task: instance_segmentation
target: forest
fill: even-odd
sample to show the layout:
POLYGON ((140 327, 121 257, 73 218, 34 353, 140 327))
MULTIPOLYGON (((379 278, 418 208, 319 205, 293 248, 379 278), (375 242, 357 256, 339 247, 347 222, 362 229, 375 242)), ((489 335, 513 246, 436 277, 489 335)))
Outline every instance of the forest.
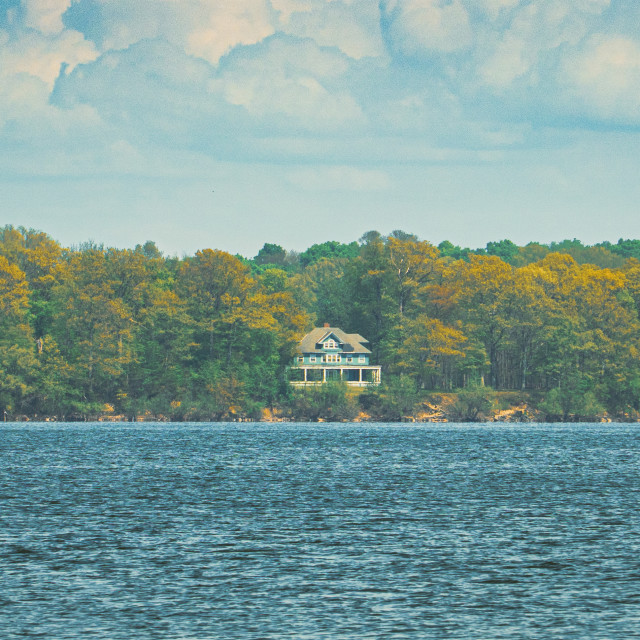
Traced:
POLYGON ((91 242, 67 249, 43 231, 7 226, 0 228, 0 409, 5 420, 93 420, 97 419, 199 421, 281 419, 314 420, 399 420, 408 419, 481 420, 507 410, 525 420, 636 420, 640 418, 640 240, 629 240, 586 246, 577 240, 519 246, 508 240, 489 243, 482 249, 463 248, 446 241, 437 246, 400 230, 386 236, 371 230, 352 243, 324 242, 297 253, 267 242, 253 259, 208 248, 186 257, 164 256, 152 241, 128 250, 108 247, 91 242), (369 339, 373 363, 382 365, 382 386, 355 391, 336 383, 294 390, 286 380, 297 342, 309 329, 325 322, 369 339))

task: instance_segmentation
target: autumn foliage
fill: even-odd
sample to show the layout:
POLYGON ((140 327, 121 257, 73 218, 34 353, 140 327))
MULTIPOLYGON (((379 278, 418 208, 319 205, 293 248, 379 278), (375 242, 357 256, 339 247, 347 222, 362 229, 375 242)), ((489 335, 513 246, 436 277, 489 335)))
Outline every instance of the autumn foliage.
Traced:
POLYGON ((492 392, 519 392, 543 419, 635 418, 640 410, 640 242, 630 241, 587 247, 576 241, 519 247, 508 241, 490 243, 482 250, 462 249, 446 242, 437 247, 399 230, 386 237, 370 231, 357 243, 328 242, 298 254, 267 244, 252 261, 210 248, 181 259, 163 256, 151 241, 132 250, 107 248, 90 243, 68 250, 44 233, 8 226, 0 230, 0 408, 10 419, 19 415, 80 419, 107 414, 125 417, 162 416, 175 420, 210 420, 259 417, 267 409, 301 419, 352 419, 364 411, 385 420, 411 415, 433 394, 458 394, 451 403, 452 417, 481 416, 492 392), (287 383, 287 371, 297 342, 310 327, 323 321, 369 338, 374 361, 382 365, 384 386, 358 397, 335 385, 311 392, 294 392, 287 383))

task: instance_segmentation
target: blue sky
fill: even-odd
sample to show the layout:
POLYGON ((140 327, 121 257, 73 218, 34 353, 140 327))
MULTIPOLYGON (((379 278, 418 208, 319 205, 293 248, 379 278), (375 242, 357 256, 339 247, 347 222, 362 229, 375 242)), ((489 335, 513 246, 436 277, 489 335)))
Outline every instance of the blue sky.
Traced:
POLYGON ((42 229, 67 246, 89 239, 124 248, 153 239, 165 253, 183 255, 209 246, 252 257, 266 241, 299 251, 324 240, 353 241, 372 228, 384 233, 399 228, 436 243, 445 239, 474 248, 506 237, 519 244, 576 237, 588 243, 640 236, 640 2, 631 0, 198 0, 0 0, 0 223, 42 229))

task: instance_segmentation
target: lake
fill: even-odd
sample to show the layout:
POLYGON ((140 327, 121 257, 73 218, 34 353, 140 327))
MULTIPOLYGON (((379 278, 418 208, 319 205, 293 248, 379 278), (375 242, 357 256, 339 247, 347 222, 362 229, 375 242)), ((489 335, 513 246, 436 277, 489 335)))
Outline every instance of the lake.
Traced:
POLYGON ((555 425, 351 424, 5 424, 0 424, 0 636, 6 640, 22 638, 131 640, 396 639, 640 639, 640 426, 608 424, 555 425))

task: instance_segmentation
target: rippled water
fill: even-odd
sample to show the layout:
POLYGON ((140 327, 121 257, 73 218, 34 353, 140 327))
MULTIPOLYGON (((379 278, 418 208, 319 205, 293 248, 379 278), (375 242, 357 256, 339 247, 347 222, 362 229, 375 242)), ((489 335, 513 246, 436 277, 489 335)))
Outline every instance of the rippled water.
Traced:
POLYGON ((477 639, 640 639, 640 427, 633 425, 246 425, 210 425, 0 424, 0 637, 61 639, 337 639, 398 638, 477 639))

